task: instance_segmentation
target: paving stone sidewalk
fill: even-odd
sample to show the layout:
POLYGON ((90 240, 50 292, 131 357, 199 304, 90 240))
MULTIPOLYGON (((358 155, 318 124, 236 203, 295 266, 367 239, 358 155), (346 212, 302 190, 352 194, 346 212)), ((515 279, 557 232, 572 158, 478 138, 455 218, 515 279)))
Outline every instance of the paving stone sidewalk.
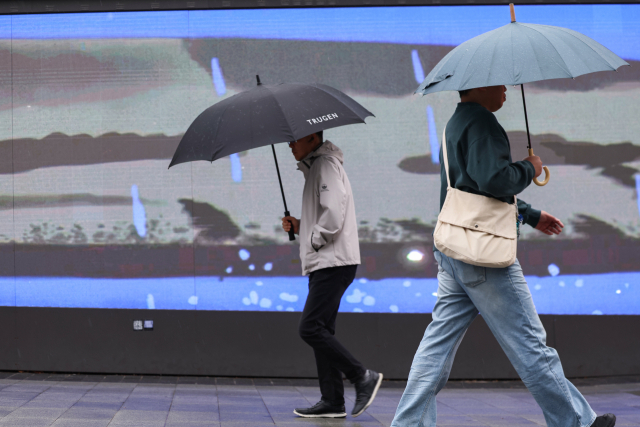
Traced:
MULTIPOLYGON (((293 407, 314 405, 321 397, 315 380, 257 379, 240 379, 201 377, 62 375, 0 372, 0 426, 67 426, 71 427, 132 426, 138 427, 173 426, 259 427, 268 426, 296 427, 301 426, 390 426, 405 383, 385 381, 374 403, 361 417, 336 420, 297 419, 292 413, 293 407)), ((438 426, 545 426, 542 413, 531 396, 518 381, 496 382, 456 382, 451 382, 438 396, 438 426)), ((617 426, 640 426, 640 378, 628 378, 575 381, 597 413, 614 412, 618 417, 617 426)), ((347 386, 347 412, 353 407, 354 388, 347 386)))

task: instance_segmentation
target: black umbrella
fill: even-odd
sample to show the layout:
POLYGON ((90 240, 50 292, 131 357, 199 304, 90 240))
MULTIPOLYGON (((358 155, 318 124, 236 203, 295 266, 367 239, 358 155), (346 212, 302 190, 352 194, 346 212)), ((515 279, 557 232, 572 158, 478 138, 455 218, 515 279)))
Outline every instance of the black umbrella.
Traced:
MULTIPOLYGON (((374 115, 344 93, 329 86, 318 84, 304 84, 296 83, 272 85, 262 85, 257 75, 257 87, 230 97, 208 108, 196 118, 180 141, 169 167, 182 163, 198 160, 213 161, 232 154, 271 144, 285 209, 285 216, 289 216, 275 151, 273 144, 283 142, 295 141, 303 137, 320 131, 345 125, 365 122, 365 118, 374 115)), ((289 233, 289 240, 296 240, 292 229, 289 233)))

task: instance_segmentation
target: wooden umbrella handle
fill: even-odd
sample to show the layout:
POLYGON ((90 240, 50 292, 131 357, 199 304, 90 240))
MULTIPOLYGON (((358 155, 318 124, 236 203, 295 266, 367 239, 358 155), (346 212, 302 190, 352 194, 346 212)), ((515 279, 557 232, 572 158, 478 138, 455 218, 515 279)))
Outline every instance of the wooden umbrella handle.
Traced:
POLYGON ((510 6, 511 22, 516 22, 515 12, 514 7, 514 5, 515 4, 511 3, 508 5, 510 6))
MULTIPOLYGON (((539 186, 545 186, 549 181, 550 177, 550 173, 549 169, 545 166, 543 166, 543 169, 545 173, 545 178, 542 182, 535 178, 533 180, 534 183, 539 186)), ((534 156, 534 154, 533 149, 529 148, 528 151, 529 156, 534 156)))

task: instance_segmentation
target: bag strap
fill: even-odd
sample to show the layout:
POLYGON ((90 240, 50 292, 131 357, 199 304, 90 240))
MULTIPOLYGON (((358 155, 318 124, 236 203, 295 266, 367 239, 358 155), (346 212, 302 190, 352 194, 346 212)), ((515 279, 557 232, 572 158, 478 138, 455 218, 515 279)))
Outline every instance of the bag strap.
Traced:
MULTIPOLYGON (((443 157, 446 175, 447 181, 447 188, 451 188, 449 175, 448 160, 447 150, 446 137, 446 126, 445 124, 445 128, 443 131, 442 143, 443 151, 443 157)), ((518 196, 514 195, 514 203, 517 207, 517 197, 518 196)))
POLYGON ((446 124, 444 129, 443 132, 442 144, 443 150, 443 157, 447 181, 447 188, 451 188, 449 175, 448 160, 447 150, 446 137, 446 124))

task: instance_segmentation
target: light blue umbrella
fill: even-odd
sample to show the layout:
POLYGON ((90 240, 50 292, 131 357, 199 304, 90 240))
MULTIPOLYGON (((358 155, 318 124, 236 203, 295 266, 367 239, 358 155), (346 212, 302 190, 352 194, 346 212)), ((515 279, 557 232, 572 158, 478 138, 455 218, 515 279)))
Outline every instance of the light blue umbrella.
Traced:
MULTIPOLYGON (((629 64, 601 44, 582 34, 566 28, 535 24, 516 23, 513 4, 510 4, 511 14, 511 23, 468 40, 454 49, 441 60, 427 76, 416 92, 424 95, 441 91, 458 91, 481 87, 504 85, 521 85, 522 95, 524 104, 524 83, 561 78, 573 78, 590 73, 611 70, 616 71, 619 67, 629 64)), ((525 102, 524 107, 528 141, 529 155, 533 155, 530 139, 528 121, 525 102)), ((545 185, 549 179, 549 170, 545 166, 546 177, 544 181, 533 180, 538 185, 545 185)))

